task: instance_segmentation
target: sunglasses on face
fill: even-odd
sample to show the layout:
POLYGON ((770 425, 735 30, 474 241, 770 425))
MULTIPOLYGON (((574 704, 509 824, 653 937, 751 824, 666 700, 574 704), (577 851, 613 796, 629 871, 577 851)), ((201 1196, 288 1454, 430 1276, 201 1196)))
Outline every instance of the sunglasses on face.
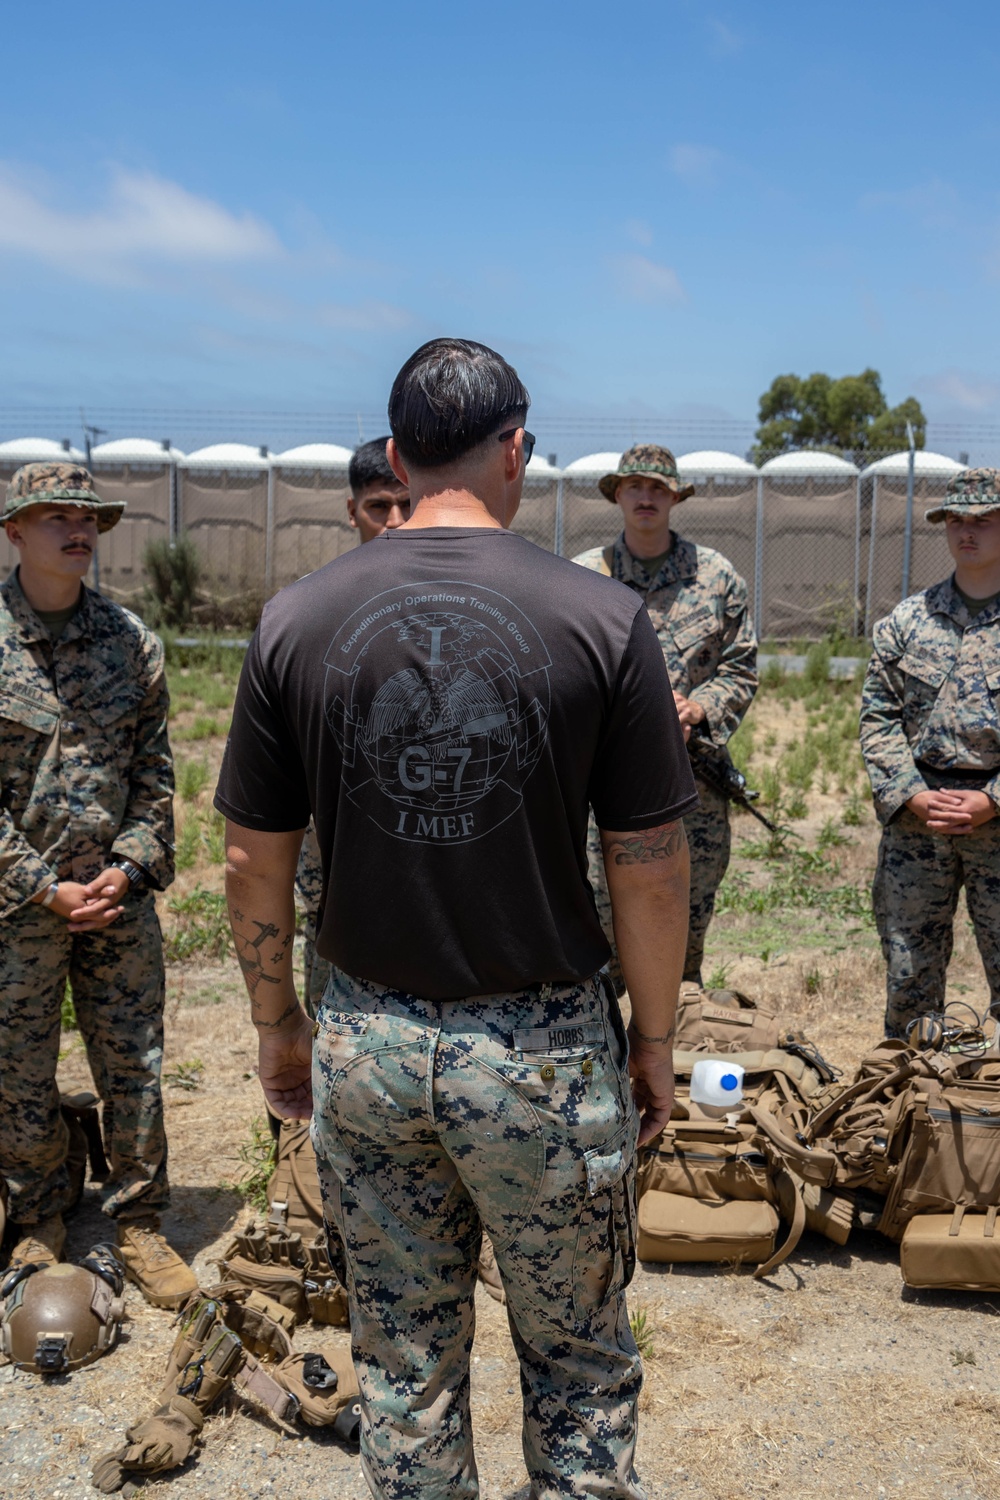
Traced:
MULTIPOLYGON (((538 439, 526 429, 522 428, 523 436, 523 450, 526 465, 530 460, 537 440, 538 439)), ((499 433, 498 441, 505 442, 514 436, 520 428, 514 427, 499 433)))

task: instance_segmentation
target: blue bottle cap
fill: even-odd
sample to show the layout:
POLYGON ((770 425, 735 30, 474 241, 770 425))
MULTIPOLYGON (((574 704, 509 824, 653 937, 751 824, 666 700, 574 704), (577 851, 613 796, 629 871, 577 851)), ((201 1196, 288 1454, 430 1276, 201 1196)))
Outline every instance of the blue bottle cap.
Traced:
POLYGON ((726 1074, 721 1076, 719 1081, 722 1088, 728 1091, 736 1090, 739 1086, 739 1080, 735 1074, 726 1074))

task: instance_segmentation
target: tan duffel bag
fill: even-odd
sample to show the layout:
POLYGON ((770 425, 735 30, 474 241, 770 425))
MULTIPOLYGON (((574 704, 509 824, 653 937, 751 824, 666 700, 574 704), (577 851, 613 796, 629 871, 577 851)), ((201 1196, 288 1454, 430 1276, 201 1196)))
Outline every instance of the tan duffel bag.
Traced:
POLYGON ((778 1212, 768 1201, 729 1200, 709 1201, 672 1193, 651 1190, 645 1193, 638 1203, 637 1255, 640 1260, 661 1263, 700 1262, 763 1263, 773 1257, 779 1224, 778 1212))
POLYGON ((1000 1234, 996 1229, 997 1207, 974 1213, 959 1207, 950 1214, 919 1214, 908 1221, 900 1246, 900 1264, 904 1283, 913 1288, 935 1288, 974 1291, 1000 1291, 1000 1234))

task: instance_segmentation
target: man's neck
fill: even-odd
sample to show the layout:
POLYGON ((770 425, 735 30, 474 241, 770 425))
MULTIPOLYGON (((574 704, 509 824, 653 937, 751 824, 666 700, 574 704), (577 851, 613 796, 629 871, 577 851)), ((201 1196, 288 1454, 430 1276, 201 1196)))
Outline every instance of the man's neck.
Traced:
POLYGON ((626 526, 624 534, 626 546, 633 557, 639 560, 664 556, 672 549, 674 538, 669 526, 664 530, 658 530, 655 534, 647 533, 635 534, 626 526))
POLYGON ((435 527, 449 527, 465 529, 504 529, 504 524, 493 512, 488 504, 470 491, 463 489, 443 489, 418 497, 412 507, 410 517, 398 530, 411 530, 435 527))
POLYGON ((967 563, 958 563, 955 569, 955 583, 960 590, 971 598, 976 599, 989 598, 1000 592, 1000 564, 993 564, 986 566, 972 566, 967 563))
POLYGON ((83 584, 78 577, 66 577, 35 572, 22 561, 18 569, 18 581, 26 600, 34 611, 55 612, 73 607, 80 600, 83 584))

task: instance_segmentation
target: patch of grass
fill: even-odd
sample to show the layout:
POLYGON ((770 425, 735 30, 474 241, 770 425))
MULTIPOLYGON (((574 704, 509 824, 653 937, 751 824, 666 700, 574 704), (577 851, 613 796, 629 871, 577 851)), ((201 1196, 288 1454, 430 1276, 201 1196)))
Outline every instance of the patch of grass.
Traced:
POLYGON ((846 827, 858 827, 862 825, 863 819, 864 804, 860 793, 856 789, 848 799, 842 815, 842 821, 846 827))
POLYGON ((204 1069, 204 1063, 199 1059, 194 1059, 189 1062, 183 1062, 168 1070, 162 1076, 169 1087, 178 1087, 190 1091, 197 1089, 203 1081, 202 1076, 204 1069))
POLYGON ((786 814, 791 820, 801 821, 807 817, 809 809, 802 791, 797 791, 788 802, 786 809, 786 814))
POLYGON ((201 832, 199 820, 192 813, 182 823, 175 848, 175 866, 178 871, 184 871, 193 868, 197 860, 201 841, 201 832))
POLYGON ((630 1327, 640 1354, 643 1359, 651 1359, 654 1353, 653 1332, 645 1308, 639 1307, 630 1316, 630 1327))
POLYGON ((192 802, 203 791, 209 780, 209 768, 206 760, 179 760, 176 765, 176 786, 178 795, 186 802, 192 802))
POLYGON ((226 856, 225 835, 225 819, 213 808, 202 826, 201 837, 203 845, 209 861, 213 864, 224 864, 226 856))
POLYGON ((198 885, 190 895, 168 901, 168 910, 180 919, 175 929, 165 941, 164 951, 166 962, 180 962, 199 955, 221 959, 231 951, 231 937, 225 897, 222 893, 211 892, 198 885))
POLYGON ((745 719, 728 742, 728 747, 734 766, 746 776, 754 751, 755 743, 755 727, 752 721, 745 719))
POLYGON ((277 1145, 266 1119, 262 1116, 255 1116, 250 1123, 250 1138, 239 1147, 238 1158, 244 1167, 235 1185, 242 1198, 260 1213, 268 1211, 267 1186, 276 1165, 277 1145))
POLYGON ((822 976, 818 967, 814 967, 804 975, 804 985, 806 993, 811 996, 819 994, 822 987, 822 976))
POLYGON ((225 728, 216 718, 199 713, 191 726, 175 730, 173 736, 176 741, 195 742, 220 736, 225 733, 225 728))
POLYGON ((78 1031, 78 1025, 71 987, 67 980, 61 1005, 60 1022, 62 1031, 78 1031))
POLYGON ((817 837, 817 848, 822 850, 849 845, 852 841, 841 832, 833 818, 827 818, 824 823, 817 837))
POLYGON ((710 990, 726 988, 728 975, 733 965, 731 960, 729 963, 723 962, 718 963, 708 976, 706 988, 710 990))

